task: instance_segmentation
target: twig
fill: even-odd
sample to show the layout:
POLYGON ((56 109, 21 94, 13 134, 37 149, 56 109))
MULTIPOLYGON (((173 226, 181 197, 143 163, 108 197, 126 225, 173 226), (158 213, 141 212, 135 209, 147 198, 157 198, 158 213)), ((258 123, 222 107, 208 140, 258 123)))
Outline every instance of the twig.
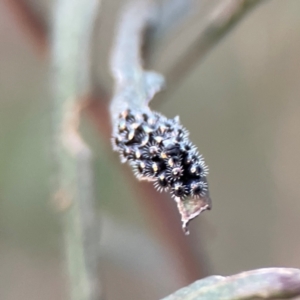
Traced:
MULTIPOLYGON (((267 0, 225 0, 216 8, 206 22, 198 37, 187 49, 168 71, 166 77, 168 81, 168 93, 173 90, 192 68, 215 46, 252 10, 255 6, 266 1, 267 0)), ((167 97, 165 92, 164 97, 167 97)))
POLYGON ((56 194, 57 201, 62 201, 69 204, 63 215, 67 259, 70 282, 71 300, 99 300, 101 296, 101 288, 98 274, 99 244, 99 225, 95 213, 95 201, 92 165, 92 156, 88 147, 82 140, 78 131, 80 113, 82 108, 82 97, 90 91, 89 59, 91 38, 97 10, 100 4, 100 0, 92 0, 87 2, 83 0, 58 0, 54 12, 53 45, 52 51, 54 68, 55 99, 54 104, 54 135, 55 139, 54 144, 56 150, 58 190, 56 194))
POLYGON ((115 93, 111 103, 110 110, 113 122, 118 117, 119 113, 128 107, 128 105, 138 108, 144 108, 156 93, 162 89, 164 84, 164 80, 162 76, 156 73, 148 71, 144 71, 142 67, 141 56, 141 48, 143 40, 142 36, 144 31, 149 23, 153 7, 150 1, 137 1, 128 6, 121 18, 119 29, 113 50, 111 62, 111 69, 116 82, 115 87, 115 93))
POLYGON ((35 46, 35 48, 41 56, 45 57, 48 53, 49 48, 48 37, 48 30, 46 25, 40 17, 35 13, 33 11, 27 1, 23 0, 5 0, 6 5, 11 11, 16 21, 18 22, 20 30, 22 30, 29 38, 35 46))
MULTIPOLYGON (((141 48, 143 37, 144 28, 148 25, 150 8, 147 1, 140 2, 134 2, 125 10, 120 23, 115 45, 113 49, 112 60, 112 70, 116 83, 116 90, 110 107, 113 131, 118 130, 119 126, 119 114, 123 115, 124 110, 141 111, 150 116, 148 120, 152 118, 148 103, 156 92, 161 88, 164 79, 156 73, 143 70, 141 63, 141 48)), ((162 221, 159 228, 172 247, 179 241, 180 245, 184 245, 184 239, 177 236, 173 238, 174 234, 172 228, 179 222, 170 223, 174 218, 170 216, 175 212, 170 210, 168 202, 162 202, 168 197, 160 196, 150 191, 152 187, 140 183, 137 187, 143 193, 149 196, 147 200, 152 210, 160 216, 155 219, 162 221), (168 211, 171 215, 164 215, 164 211, 168 211), (162 225, 167 225, 164 229, 162 225)), ((193 210, 193 216, 189 215, 185 215, 185 209, 180 206, 182 202, 177 195, 175 199, 182 215, 183 227, 185 231, 187 225, 186 218, 189 220, 197 215, 210 204, 206 202, 208 194, 193 201, 198 203, 197 209, 193 210)), ((188 270, 192 270, 192 275, 189 279, 198 272, 193 264, 193 260, 188 257, 189 253, 186 251, 190 247, 180 247, 185 251, 182 253, 177 253, 180 262, 184 259, 188 270)), ((189 208, 195 208, 194 203, 189 206, 190 200, 184 200, 189 208)), ((149 137, 152 139, 153 135, 149 137)))

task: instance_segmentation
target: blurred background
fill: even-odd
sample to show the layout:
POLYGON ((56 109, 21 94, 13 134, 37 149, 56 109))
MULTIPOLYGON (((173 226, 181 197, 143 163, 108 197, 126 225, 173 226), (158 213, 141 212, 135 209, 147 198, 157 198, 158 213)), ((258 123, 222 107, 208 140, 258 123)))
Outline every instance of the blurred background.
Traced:
MULTIPOLYGON (((176 250, 176 241, 170 246, 167 237, 160 234, 154 212, 150 214, 143 198, 143 192, 138 194, 123 173, 117 157, 110 151, 106 140, 85 115, 83 128, 84 136, 93 151, 96 178, 97 210, 101 232, 101 283, 105 291, 105 300, 159 299, 200 277, 214 274, 227 275, 250 269, 275 266, 300 267, 300 217, 300 162, 299 158, 300 148, 300 55, 300 0, 270 0, 257 7, 248 15, 184 78, 173 92, 152 103, 152 107, 170 117, 180 114, 181 122, 190 130, 191 138, 205 158, 210 170, 209 179, 213 208, 192 222, 190 236, 178 236, 180 246, 189 250, 176 250), (190 266, 180 263, 180 255, 187 256, 181 261, 189 261, 190 266)), ((0 299, 9 300, 68 299, 67 275, 64 260, 64 245, 61 213, 54 207, 52 187, 53 173, 51 147, 51 114, 52 108, 51 63, 46 46, 41 40, 39 48, 33 40, 13 0, 0 1, 0 266, 0 299)), ((201 23, 221 1, 202 0, 197 2, 197 10, 165 37, 153 59, 153 68, 163 74, 178 57, 190 40, 197 36, 201 23)), ((102 2, 101 19, 97 24, 94 39, 93 71, 95 80, 111 94, 112 86, 108 61, 118 14, 125 1, 117 0, 102 2)), ((26 0, 28 6, 50 32, 54 0, 26 0)), ((174 231, 181 230, 178 216, 178 222, 174 224, 174 231)), ((167 196, 171 208, 175 206, 167 196)), ((168 210, 162 214, 168 219, 168 210)))

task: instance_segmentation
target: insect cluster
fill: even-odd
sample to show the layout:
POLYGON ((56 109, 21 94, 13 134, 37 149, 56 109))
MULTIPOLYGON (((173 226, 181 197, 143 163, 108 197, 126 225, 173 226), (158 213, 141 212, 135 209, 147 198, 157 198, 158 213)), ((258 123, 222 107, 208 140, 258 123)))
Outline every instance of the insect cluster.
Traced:
POLYGON ((197 149, 188 139, 189 133, 179 122, 179 118, 169 119, 158 113, 150 111, 130 110, 128 109, 119 114, 113 137, 113 148, 120 153, 121 160, 124 164, 127 160, 133 168, 135 176, 140 180, 144 180, 153 181, 156 189, 160 191, 170 191, 172 196, 177 200, 183 200, 188 197, 195 198, 204 197, 208 191, 208 187, 206 177, 208 170, 201 155, 198 153, 197 149))

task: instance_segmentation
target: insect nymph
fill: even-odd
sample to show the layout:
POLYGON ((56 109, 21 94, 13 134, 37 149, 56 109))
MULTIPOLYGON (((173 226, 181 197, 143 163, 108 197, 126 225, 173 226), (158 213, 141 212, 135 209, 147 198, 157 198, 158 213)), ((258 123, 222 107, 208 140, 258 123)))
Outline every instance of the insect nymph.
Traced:
MULTIPOLYGON (((179 123, 179 118, 169 119, 159 113, 148 110, 133 110, 128 109, 121 112, 118 117, 117 125, 115 126, 112 140, 114 149, 120 153, 121 161, 128 162, 132 166, 135 176, 140 180, 152 181, 155 188, 159 191, 169 191, 175 200, 183 202, 187 199, 198 199, 203 198, 208 195, 208 186, 206 178, 208 170, 203 158, 198 152, 196 147, 188 140, 189 132, 179 123)), ((211 204, 208 204, 205 209, 209 209, 211 204)))

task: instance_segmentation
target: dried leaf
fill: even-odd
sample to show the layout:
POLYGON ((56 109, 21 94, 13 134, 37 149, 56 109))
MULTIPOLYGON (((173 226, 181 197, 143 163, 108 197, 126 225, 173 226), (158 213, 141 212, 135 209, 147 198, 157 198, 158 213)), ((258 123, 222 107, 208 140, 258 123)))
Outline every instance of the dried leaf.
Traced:
POLYGON ((187 236, 189 234, 188 225, 190 221, 202 213, 203 211, 212 209, 211 208, 211 200, 209 196, 209 194, 206 195, 198 198, 187 199, 181 200, 177 198, 175 199, 177 203, 177 207, 179 212, 181 216, 182 226, 183 230, 187 236))

